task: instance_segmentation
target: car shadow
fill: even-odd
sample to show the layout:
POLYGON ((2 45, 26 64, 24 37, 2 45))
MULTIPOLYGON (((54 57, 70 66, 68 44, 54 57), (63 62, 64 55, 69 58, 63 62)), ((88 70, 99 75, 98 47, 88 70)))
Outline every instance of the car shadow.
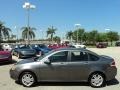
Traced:
POLYGON ((116 78, 107 82, 107 86, 115 85, 119 84, 119 82, 116 78))
POLYGON ((9 62, 0 62, 0 66, 10 65, 13 64, 17 62, 16 60, 12 60, 9 62))

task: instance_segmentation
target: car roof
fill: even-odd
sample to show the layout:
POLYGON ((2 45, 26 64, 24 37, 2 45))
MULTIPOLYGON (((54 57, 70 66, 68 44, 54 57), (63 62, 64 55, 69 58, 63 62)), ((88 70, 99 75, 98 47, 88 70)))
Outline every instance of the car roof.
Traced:
POLYGON ((100 56, 98 54, 87 49, 81 48, 57 48, 59 49, 55 49, 55 51, 83 51, 88 52, 95 55, 100 56))

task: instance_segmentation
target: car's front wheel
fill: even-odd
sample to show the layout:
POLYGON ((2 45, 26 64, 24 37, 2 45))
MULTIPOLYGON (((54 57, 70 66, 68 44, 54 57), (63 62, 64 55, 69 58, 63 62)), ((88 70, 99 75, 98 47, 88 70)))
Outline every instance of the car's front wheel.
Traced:
POLYGON ((97 87, 95 88, 102 87, 105 85, 105 78, 103 74, 97 73, 95 73, 91 75, 89 79, 89 82, 92 87, 97 87))
POLYGON ((22 85, 26 87, 30 87, 34 85, 36 81, 35 75, 33 73, 29 72, 23 72, 20 78, 20 81, 22 85))

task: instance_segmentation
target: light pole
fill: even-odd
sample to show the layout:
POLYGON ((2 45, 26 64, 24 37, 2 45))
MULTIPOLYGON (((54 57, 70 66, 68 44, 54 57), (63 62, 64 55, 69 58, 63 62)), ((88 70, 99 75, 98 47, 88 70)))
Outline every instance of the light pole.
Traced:
MULTIPOLYGON (((76 29, 78 29, 80 28, 81 24, 75 24, 76 29)), ((78 42, 78 30, 77 31, 77 44, 78 42)))
POLYGON ((35 9, 36 7, 36 6, 29 3, 30 2, 25 2, 25 5, 24 3, 23 8, 27 10, 27 23, 28 33, 27 31, 28 44, 30 44, 30 39, 29 35, 30 27, 29 23, 30 21, 30 9, 35 9))
POLYGON ((17 43, 18 45, 18 34, 19 36, 18 30, 16 25, 14 28, 16 32, 17 31, 16 35, 17 34, 16 36, 17 43))

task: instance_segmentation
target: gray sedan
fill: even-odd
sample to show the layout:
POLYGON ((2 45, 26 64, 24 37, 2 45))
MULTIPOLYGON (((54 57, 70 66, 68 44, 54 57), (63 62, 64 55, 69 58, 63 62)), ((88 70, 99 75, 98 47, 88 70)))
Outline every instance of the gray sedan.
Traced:
POLYGON ((47 81, 52 82, 81 82, 79 81, 85 82, 89 82, 92 87, 101 87, 105 85, 106 81, 108 81, 114 79, 117 73, 117 68, 116 68, 114 59, 108 56, 103 55, 99 55, 93 52, 86 49, 81 49, 69 48, 65 48, 67 49, 62 49, 54 50, 48 53, 41 57, 23 60, 19 62, 14 65, 13 66, 10 71, 10 75, 14 80, 18 81, 24 85, 24 86, 29 87, 33 85, 37 82, 47 81))

